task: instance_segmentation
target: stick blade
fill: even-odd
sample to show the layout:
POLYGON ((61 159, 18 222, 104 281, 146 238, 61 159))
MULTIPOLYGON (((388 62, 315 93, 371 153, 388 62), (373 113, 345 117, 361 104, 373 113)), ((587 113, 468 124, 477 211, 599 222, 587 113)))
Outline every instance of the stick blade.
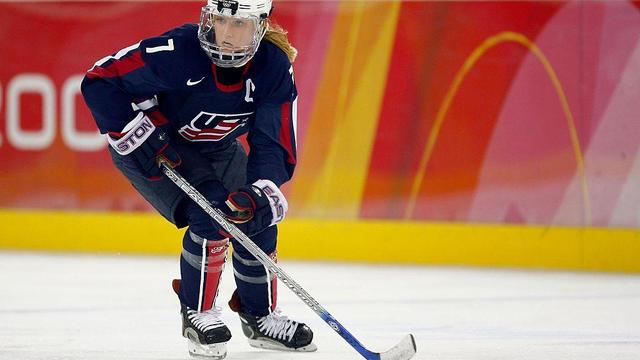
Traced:
POLYGON ((385 352, 380 354, 380 360, 409 360, 415 355, 417 350, 414 337, 411 333, 402 339, 399 343, 389 350, 385 352))

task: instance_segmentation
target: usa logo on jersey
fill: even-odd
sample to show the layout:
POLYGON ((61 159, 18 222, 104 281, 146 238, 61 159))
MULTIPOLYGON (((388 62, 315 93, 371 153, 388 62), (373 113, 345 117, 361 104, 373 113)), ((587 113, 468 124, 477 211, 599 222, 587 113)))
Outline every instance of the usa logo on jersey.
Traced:
POLYGON ((237 129, 246 125, 253 112, 236 114, 218 114, 201 111, 189 124, 179 129, 179 134, 189 141, 219 141, 223 139, 228 135, 237 129), (211 127, 214 123, 216 125, 211 127))

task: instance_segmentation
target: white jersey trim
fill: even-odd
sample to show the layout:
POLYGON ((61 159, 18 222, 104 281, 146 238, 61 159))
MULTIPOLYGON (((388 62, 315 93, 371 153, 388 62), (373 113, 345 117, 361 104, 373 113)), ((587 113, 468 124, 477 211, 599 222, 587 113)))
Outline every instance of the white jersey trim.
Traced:
POLYGON ((120 50, 114 55, 110 55, 103 58, 99 60, 95 63, 93 68, 101 66, 108 61, 114 59, 119 59, 136 49, 140 47, 140 42, 120 50))

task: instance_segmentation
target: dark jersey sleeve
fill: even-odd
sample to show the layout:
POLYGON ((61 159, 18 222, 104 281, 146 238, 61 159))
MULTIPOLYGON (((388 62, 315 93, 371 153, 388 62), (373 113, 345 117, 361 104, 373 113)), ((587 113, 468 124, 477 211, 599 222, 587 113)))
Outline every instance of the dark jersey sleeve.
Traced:
POLYGON ((170 79, 165 75, 171 72, 163 71, 163 67, 178 69, 171 61, 179 61, 180 57, 173 54, 179 50, 182 36, 190 29, 184 26, 175 29, 161 36, 147 39, 100 60, 87 72, 82 82, 81 89, 84 99, 92 113, 101 133, 118 132, 130 121, 135 118, 139 111, 143 111, 153 119, 160 123, 165 121, 157 111, 157 102, 155 96, 161 92, 171 88, 170 79))
POLYGON ((279 66, 275 73, 271 90, 257 107, 255 121, 248 135, 248 142, 250 147, 249 160, 247 168, 247 177, 250 184, 259 179, 268 179, 280 186, 292 177, 297 160, 296 147, 297 99, 297 92, 293 77, 293 68, 287 60, 285 66, 279 66))

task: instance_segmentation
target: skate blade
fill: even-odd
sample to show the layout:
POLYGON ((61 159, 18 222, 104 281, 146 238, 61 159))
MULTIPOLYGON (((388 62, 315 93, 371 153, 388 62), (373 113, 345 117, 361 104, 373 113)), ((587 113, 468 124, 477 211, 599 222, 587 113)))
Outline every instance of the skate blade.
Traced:
POLYGON ((282 351, 305 352, 313 352, 317 350, 317 346, 315 344, 311 343, 305 346, 298 348, 289 348, 285 346, 278 342, 268 339, 248 339, 249 345, 256 348, 282 351))
POLYGON ((227 353, 226 343, 219 343, 207 345, 196 343, 188 339, 188 347, 189 353, 192 357, 203 358, 201 359, 221 360, 226 357, 227 353))

